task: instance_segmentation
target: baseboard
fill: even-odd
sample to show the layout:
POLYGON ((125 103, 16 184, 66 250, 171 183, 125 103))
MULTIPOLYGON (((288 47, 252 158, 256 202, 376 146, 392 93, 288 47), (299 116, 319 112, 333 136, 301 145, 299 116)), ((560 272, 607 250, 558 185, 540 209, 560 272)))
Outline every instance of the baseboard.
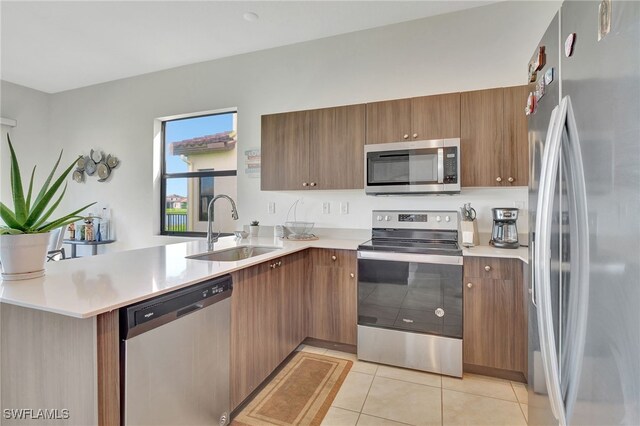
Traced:
POLYGON ((471 373, 504 379, 523 383, 527 383, 527 380, 525 374, 521 372, 494 368, 464 363, 463 366, 463 371, 467 373, 471 373))
POLYGON ((334 350, 348 353, 357 354, 357 346, 349 344, 328 341, 309 337, 307 337, 302 343, 306 345, 318 347, 326 349, 334 350))

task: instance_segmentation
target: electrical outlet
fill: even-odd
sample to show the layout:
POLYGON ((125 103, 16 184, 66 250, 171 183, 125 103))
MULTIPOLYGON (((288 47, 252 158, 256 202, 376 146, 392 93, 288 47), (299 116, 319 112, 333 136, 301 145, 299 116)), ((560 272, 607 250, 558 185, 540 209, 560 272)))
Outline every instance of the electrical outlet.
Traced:
POLYGON ((322 213, 325 214, 330 214, 330 203, 328 202, 323 202, 322 207, 322 213))
POLYGON ((347 202, 341 202, 340 205, 340 212, 342 215, 350 213, 349 212, 349 203, 347 202))
POLYGON ((268 205, 268 213, 271 214, 275 214, 275 202, 269 202, 268 205))

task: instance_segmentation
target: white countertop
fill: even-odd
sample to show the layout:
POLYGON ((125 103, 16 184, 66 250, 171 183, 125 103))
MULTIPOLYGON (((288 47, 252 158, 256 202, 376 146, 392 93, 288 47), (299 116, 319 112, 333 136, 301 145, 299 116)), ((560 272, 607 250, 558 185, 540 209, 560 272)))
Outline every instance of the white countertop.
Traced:
MULTIPOLYGON (((186 256, 207 252, 204 239, 200 240, 100 255, 47 263, 45 277, 21 281, 0 281, 0 302, 81 318, 88 318, 218 276, 312 247, 354 250, 367 239, 348 234, 348 238, 331 238, 323 237, 315 241, 292 241, 269 237, 252 238, 238 241, 233 237, 220 238, 214 249, 218 250, 243 245, 277 246, 282 249, 236 262, 221 262, 187 259, 186 256)), ((463 256, 512 257, 527 262, 527 248, 521 248, 516 250, 498 249, 488 246, 463 249, 463 256)))
POLYGON ((472 257, 489 257, 512 258, 516 258, 528 264, 528 248, 522 246, 516 249, 510 249, 498 248, 488 245, 480 245, 473 247, 463 247, 463 256, 472 257))
POLYGON ((316 241, 300 242, 265 237, 237 240, 233 237, 220 238, 214 249, 219 250, 240 245, 278 246, 283 249, 235 262, 221 262, 186 259, 185 256, 206 252, 206 241, 201 240, 79 258, 47 263, 45 277, 21 281, 0 281, 0 302, 81 318, 87 318, 144 300, 218 276, 272 259, 312 247, 355 250, 364 239, 338 239, 322 238, 316 241))

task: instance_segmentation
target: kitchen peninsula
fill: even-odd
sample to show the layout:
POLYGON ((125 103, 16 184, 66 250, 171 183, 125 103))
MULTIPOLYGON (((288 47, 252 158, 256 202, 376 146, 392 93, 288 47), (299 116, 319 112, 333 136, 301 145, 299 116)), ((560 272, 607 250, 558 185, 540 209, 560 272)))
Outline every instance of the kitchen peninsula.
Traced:
MULTIPOLYGON (((321 238, 315 241, 301 242, 262 237, 239 241, 231 237, 221 238, 214 250, 220 250, 240 245, 279 246, 279 250, 235 262, 205 261, 185 258, 206 251, 206 241, 194 241, 56 262, 47 264, 47 274, 43 277, 26 281, 0 283, 2 342, 1 340, 3 386, 1 396, 2 408, 40 407, 69 410, 70 420, 59 420, 59 424, 118 424, 120 415, 119 348, 119 308, 229 273, 234 277, 234 284, 243 285, 238 275, 240 271, 270 263, 275 259, 284 259, 284 270, 289 255, 302 256, 305 266, 308 249, 332 252, 345 259, 345 288, 355 291, 355 248, 366 239, 367 231, 359 238, 352 234, 351 239, 321 238)), ((495 249, 480 247, 463 251, 466 256, 496 256, 495 249)), ((524 260, 522 250, 503 250, 498 255, 524 260)), ((311 278, 311 269, 304 266, 301 277, 303 292, 311 278)), ((239 389, 234 400, 232 384, 232 400, 234 408, 247 395, 239 389)), ((300 295, 302 303, 309 303, 309 295, 300 295)), ((349 314, 355 319, 355 306, 349 314)))

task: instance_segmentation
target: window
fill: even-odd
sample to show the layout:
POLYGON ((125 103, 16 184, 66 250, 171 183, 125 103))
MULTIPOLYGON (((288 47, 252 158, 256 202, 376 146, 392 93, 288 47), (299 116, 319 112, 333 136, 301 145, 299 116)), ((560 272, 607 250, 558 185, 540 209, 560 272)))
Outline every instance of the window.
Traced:
MULTIPOLYGON (((163 121, 162 128, 161 229, 161 233, 167 235, 200 236, 205 234, 208 216, 207 208, 209 203, 216 195, 225 194, 237 200, 237 115, 235 111, 163 121)), ((236 224, 232 221, 229 203, 216 203, 214 214, 214 229, 229 234, 235 230, 236 224)))

